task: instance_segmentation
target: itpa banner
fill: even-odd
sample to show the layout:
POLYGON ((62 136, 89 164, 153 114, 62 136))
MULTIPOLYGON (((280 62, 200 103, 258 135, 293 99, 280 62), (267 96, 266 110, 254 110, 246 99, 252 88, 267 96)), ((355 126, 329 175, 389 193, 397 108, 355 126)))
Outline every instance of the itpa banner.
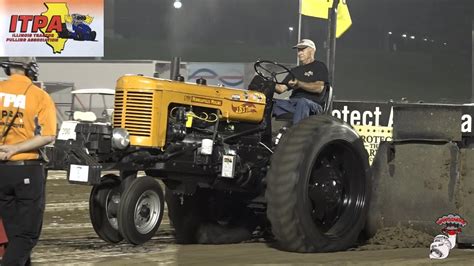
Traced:
POLYGON ((60 57, 102 57, 104 53, 104 0, 49 0, 45 1, 33 0, 0 0, 0 57, 17 56, 60 57))

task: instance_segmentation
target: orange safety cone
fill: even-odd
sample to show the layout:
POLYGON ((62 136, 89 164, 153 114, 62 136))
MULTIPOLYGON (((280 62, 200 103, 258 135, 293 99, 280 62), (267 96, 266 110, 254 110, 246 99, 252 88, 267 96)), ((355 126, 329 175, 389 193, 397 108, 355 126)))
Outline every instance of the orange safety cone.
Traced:
POLYGON ((6 233, 3 224, 2 219, 0 219, 0 257, 3 257, 3 255, 5 251, 5 246, 8 242, 7 234, 6 233))

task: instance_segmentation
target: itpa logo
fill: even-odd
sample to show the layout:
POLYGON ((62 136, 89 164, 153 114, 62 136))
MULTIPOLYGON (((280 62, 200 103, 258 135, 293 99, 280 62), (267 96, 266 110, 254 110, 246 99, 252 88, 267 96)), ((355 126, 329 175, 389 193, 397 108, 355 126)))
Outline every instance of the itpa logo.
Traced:
POLYGON ((442 233, 443 231, 444 235, 437 235, 434 239, 433 243, 430 246, 430 252, 429 257, 432 259, 443 259, 448 257, 449 251, 455 247, 457 234, 462 233, 462 228, 467 225, 467 221, 463 219, 460 215, 456 214, 448 214, 437 219, 436 224, 443 226, 442 233))
POLYGON ((64 50, 67 39, 83 41, 95 41, 96 36, 96 32, 91 29, 89 25, 93 22, 93 17, 87 15, 77 14, 70 15, 67 3, 44 3, 48 10, 40 15, 12 15, 10 21, 9 33, 12 33, 12 38, 7 38, 7 42, 45 42, 53 49, 53 53, 60 53, 64 50), (20 33, 15 33, 19 30, 20 33))
POLYGON ((4 4, 0 4, 0 40, 0 56, 103 56, 103 21, 103 0, 50 0, 46 2, 35 0, 3 0, 4 4))
POLYGON ((37 30, 45 28, 45 33, 52 33, 53 29, 60 33, 62 31, 62 27, 61 16, 57 15, 52 16, 50 21, 47 16, 42 15, 38 16, 28 15, 13 15, 11 16, 9 32, 14 34, 17 30, 17 26, 20 25, 21 29, 19 32, 24 33, 28 31, 28 26, 30 21, 32 21, 31 33, 35 33, 39 31, 37 30))

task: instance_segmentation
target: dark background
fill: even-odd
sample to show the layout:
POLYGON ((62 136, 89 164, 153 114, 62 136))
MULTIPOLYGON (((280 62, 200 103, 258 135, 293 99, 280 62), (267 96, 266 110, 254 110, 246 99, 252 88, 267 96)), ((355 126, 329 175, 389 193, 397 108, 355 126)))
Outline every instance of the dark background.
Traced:
MULTIPOLYGON (((337 41, 335 87, 336 98, 342 99, 383 100, 406 98, 411 101, 468 102, 472 97, 472 27, 473 15, 473 0, 347 0, 354 25, 337 41)), ((183 61, 230 62, 252 62, 259 58, 269 59, 286 63, 295 63, 297 57, 290 47, 296 43, 298 27, 298 0, 182 0, 182 9, 174 9, 172 0, 139 0, 135 1, 121 0, 106 0, 106 27, 107 31, 105 59, 152 59, 169 60, 174 56, 181 56, 183 61), (290 25, 295 30, 289 31, 290 25)), ((312 38, 318 45, 317 59, 326 62, 326 45, 327 25, 325 20, 302 16, 302 38, 312 38)))
MULTIPOLYGON (((469 102, 473 100, 473 66, 472 54, 474 49, 473 12, 474 0, 347 0, 351 14, 353 25, 337 42, 335 84, 335 94, 338 99, 355 100, 399 100, 405 96, 409 101, 444 102, 469 102)), ((296 63, 296 53, 291 48, 297 41, 299 0, 182 0, 182 9, 174 9, 172 0, 105 0, 105 59, 146 59, 169 60, 174 56, 180 56, 185 62, 253 62, 258 59, 268 59, 284 63, 296 63), (289 27, 295 28, 290 32, 289 27)), ((318 48, 317 58, 326 63, 326 50, 327 20, 302 16, 302 37, 314 39, 318 48)))

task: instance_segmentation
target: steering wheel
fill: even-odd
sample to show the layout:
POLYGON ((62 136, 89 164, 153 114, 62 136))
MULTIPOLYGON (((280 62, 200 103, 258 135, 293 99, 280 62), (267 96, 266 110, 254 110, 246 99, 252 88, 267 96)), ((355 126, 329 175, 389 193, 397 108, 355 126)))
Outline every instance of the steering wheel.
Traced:
POLYGON ((283 65, 279 63, 266 60, 259 60, 254 64, 254 68, 257 74, 265 80, 274 82, 277 84, 287 85, 289 89, 290 87, 287 82, 283 82, 286 76, 285 74, 289 75, 291 80, 295 79, 295 76, 290 69, 283 65))

